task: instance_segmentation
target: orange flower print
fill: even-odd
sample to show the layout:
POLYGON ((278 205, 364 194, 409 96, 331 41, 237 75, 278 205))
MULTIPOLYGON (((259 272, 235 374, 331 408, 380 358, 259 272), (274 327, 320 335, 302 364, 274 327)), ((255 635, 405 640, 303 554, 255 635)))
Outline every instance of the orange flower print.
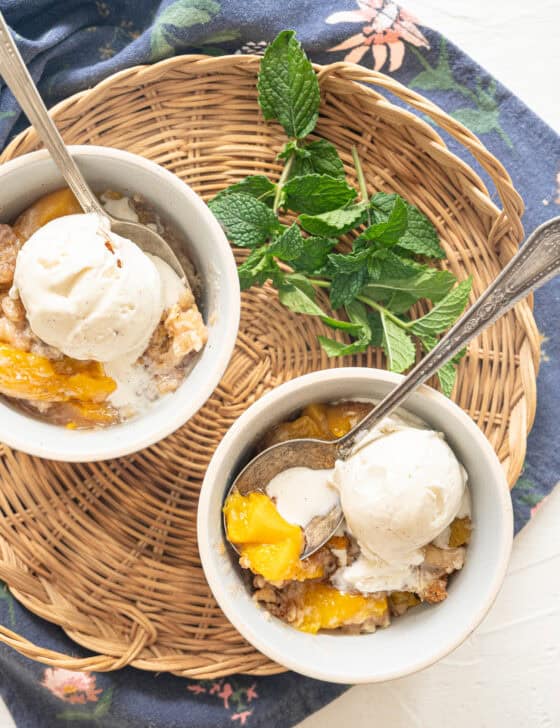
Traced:
POLYGON ((363 23, 362 31, 329 50, 334 51, 349 51, 343 59, 348 62, 359 63, 370 49, 374 63, 374 70, 380 70, 389 58, 389 71, 394 71, 401 67, 405 53, 405 41, 415 46, 429 48, 428 41, 416 25, 416 19, 391 0, 357 0, 358 10, 335 12, 326 19, 327 24, 348 23, 363 23))
POLYGON ((103 690, 96 688, 96 676, 89 673, 77 672, 56 668, 49 668, 45 670, 41 684, 45 687, 55 696, 66 702, 76 704, 84 704, 87 702, 97 702, 103 690))
POLYGON ((230 719, 234 722, 238 721, 241 726, 245 725, 248 719, 252 714, 252 710, 246 710, 233 714, 230 719))
POLYGON ((189 685, 187 686, 187 690, 196 694, 201 694, 206 693, 206 689, 201 685, 199 684, 195 684, 193 685, 189 685))
POLYGON ((250 702, 254 699, 258 698, 259 697, 255 689, 257 684, 253 683, 250 687, 246 689, 246 697, 248 702, 250 702))
POLYGON ((229 710, 229 699, 233 694, 234 692, 230 684, 226 682, 223 686, 221 692, 218 692, 218 696, 223 699, 224 707, 229 710))
POLYGON ((222 679, 212 681, 202 680, 193 684, 187 685, 187 690, 192 693, 198 695, 207 694, 222 701, 224 709, 228 712, 231 722, 241 726, 248 724, 250 718, 253 714, 253 708, 248 705, 255 701, 259 696, 256 689, 256 683, 253 683, 247 687, 242 682, 238 681, 233 677, 228 680, 222 679))

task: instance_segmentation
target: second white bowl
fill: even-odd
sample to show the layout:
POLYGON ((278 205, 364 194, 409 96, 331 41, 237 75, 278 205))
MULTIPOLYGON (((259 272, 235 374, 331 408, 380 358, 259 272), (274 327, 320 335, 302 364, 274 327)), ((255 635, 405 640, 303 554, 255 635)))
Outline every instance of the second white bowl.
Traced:
POLYGON ((202 488, 198 512, 198 541, 204 572, 215 597, 227 617, 243 636, 259 650, 282 665, 313 678, 343 683, 377 682, 402 677, 431 665, 461 644, 483 619, 496 597, 504 578, 512 544, 513 524, 511 501, 505 476, 491 445, 467 414, 447 398, 430 388, 424 386, 409 398, 406 409, 443 433, 468 473, 472 500, 474 529, 464 568, 452 578, 447 599, 439 605, 418 607, 403 617, 394 620, 390 627, 369 635, 306 634, 298 631, 256 606, 244 582, 234 554, 226 542, 222 526, 222 505, 227 488, 259 438, 272 425, 287 418, 309 403, 358 398, 379 399, 400 381, 400 376, 379 370, 362 368, 343 368, 316 372, 297 378, 274 389, 254 404, 235 422, 218 447, 209 466, 202 488))

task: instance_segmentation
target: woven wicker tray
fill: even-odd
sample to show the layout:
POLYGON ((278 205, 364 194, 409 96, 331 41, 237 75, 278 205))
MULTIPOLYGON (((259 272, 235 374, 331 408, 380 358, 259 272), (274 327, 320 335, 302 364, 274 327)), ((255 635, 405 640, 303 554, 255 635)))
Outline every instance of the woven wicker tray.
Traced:
MULTIPOLYGON (((316 318, 295 316, 279 305, 272 289, 243 293, 241 326, 236 350, 226 375, 206 406, 184 427, 166 440, 133 456, 103 463, 69 464, 44 461, 4 448, 0 457, 0 575, 17 599, 33 612, 61 626, 73 640, 97 654, 80 659, 49 651, 2 627, 0 639, 34 660, 69 669, 107 671, 127 666, 200 678, 242 672, 263 675, 283 670, 249 646, 223 616, 210 594, 199 563, 195 523, 198 491, 213 450, 229 426, 256 399, 281 382, 313 370, 345 364, 383 366, 379 351, 329 361, 316 344, 316 333, 330 334, 316 318)), ((340 63, 318 69, 324 98, 317 133, 337 144, 352 179, 351 145, 357 144, 370 190, 395 190, 426 212, 439 229, 454 274, 474 276, 473 295, 479 295, 515 251, 522 235, 522 203, 506 171, 473 134, 425 99, 386 76, 350 64, 340 63), (435 128, 441 127, 469 149, 493 180, 503 209, 496 208, 480 178, 469 166, 450 153, 435 128), (434 128, 385 99, 378 91, 388 91, 433 119, 434 128)), ((218 58, 186 56, 123 72, 57 106, 52 112, 67 142, 113 146, 141 154, 169 168, 207 199, 225 186, 255 171, 276 176, 279 168, 274 156, 284 141, 280 128, 263 122, 258 113, 255 86, 259 58, 238 56, 218 58)), ((472 344, 462 365, 454 399, 472 416, 493 443, 511 485, 519 475, 535 410, 535 380, 540 342, 529 304, 524 301, 472 344)), ((4 161, 37 148, 36 134, 27 130, 13 141, 0 157, 4 161)))

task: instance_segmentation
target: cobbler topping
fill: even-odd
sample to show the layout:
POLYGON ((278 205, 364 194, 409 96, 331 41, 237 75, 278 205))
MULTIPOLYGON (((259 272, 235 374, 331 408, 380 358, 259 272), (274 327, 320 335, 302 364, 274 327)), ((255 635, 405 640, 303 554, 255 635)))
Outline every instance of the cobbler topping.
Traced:
MULTIPOLYGON (((253 573, 253 598, 270 613, 301 631, 337 630, 349 633, 371 632, 422 603, 435 604, 446 599, 449 576, 463 568, 471 530, 470 509, 465 473, 443 439, 415 418, 408 419, 393 418, 361 442, 356 454, 350 456, 348 487, 352 487, 351 510, 361 510, 359 521, 348 522, 348 507, 342 490, 342 505, 346 518, 343 527, 317 552, 302 561, 304 539, 303 528, 315 514, 326 513, 332 505, 334 471, 312 471, 312 479, 307 468, 293 468, 273 479, 266 487, 243 496, 235 491, 228 496, 224 509, 228 539, 237 546, 241 568, 253 573), (412 451, 404 452, 397 437, 387 451, 384 440, 397 433, 405 433, 412 451), (371 548, 381 542, 387 561, 371 548), (394 445, 400 453, 400 462, 394 465, 394 445), (368 497, 359 497, 360 489, 366 489, 368 497), (368 519, 373 531, 373 541, 367 527, 368 519), (391 498, 391 489, 397 493, 397 500, 391 498), (422 452, 427 442, 432 450, 422 452)), ((347 433, 371 408, 371 404, 344 402, 333 405, 310 405, 294 420, 276 425, 264 437, 260 448, 296 437, 321 437, 329 440, 347 433)))
MULTIPOLYGON (((161 259, 143 253, 130 241, 98 228, 91 215, 83 215, 72 193, 65 188, 42 197, 22 213, 12 225, 0 225, 0 393, 28 413, 68 427, 101 427, 138 415, 156 399, 178 388, 185 378, 192 357, 204 347, 208 333, 192 292, 186 290, 174 273, 161 259), (98 234, 100 249, 94 248, 98 234)), ((139 196, 129 199, 110 190, 101 197, 111 213, 150 224, 176 246, 180 242, 161 223, 156 213, 139 196)), ((199 290, 192 266, 181 253, 180 257, 197 294, 199 290)))

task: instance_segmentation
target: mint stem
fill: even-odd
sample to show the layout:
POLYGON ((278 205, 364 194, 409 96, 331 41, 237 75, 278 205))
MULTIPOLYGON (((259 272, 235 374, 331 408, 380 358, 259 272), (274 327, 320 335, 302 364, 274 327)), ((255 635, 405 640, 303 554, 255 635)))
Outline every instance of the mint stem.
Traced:
MULTIPOLYGON (((367 186, 360 158, 359 158, 356 146, 353 144, 351 151, 359 186, 362 201, 367 204, 369 201, 367 186)), ((370 209, 368 208, 367 214, 368 218, 368 226, 372 225, 370 209)))
MULTIPOLYGON (((357 295, 356 299, 382 314, 384 315, 399 327, 407 331, 410 325, 400 319, 380 304, 365 296, 357 295)), ((331 282, 325 280, 309 278, 309 282, 314 286, 320 288, 331 288, 331 282)))
POLYGON ((314 279, 310 278, 312 279, 309 279, 312 284, 313 285, 320 288, 330 288, 331 284, 331 282, 322 280, 314 279))
POLYGON ((280 206, 281 196, 283 187, 288 180, 295 157, 293 153, 287 160, 284 167, 276 187, 275 195, 273 205, 273 211, 276 215, 280 206))
POLYGON ((408 324, 400 319, 389 311, 389 310, 373 300, 361 295, 356 296, 356 298, 359 301, 369 306, 383 315, 394 323, 401 328, 408 329, 408 324))

